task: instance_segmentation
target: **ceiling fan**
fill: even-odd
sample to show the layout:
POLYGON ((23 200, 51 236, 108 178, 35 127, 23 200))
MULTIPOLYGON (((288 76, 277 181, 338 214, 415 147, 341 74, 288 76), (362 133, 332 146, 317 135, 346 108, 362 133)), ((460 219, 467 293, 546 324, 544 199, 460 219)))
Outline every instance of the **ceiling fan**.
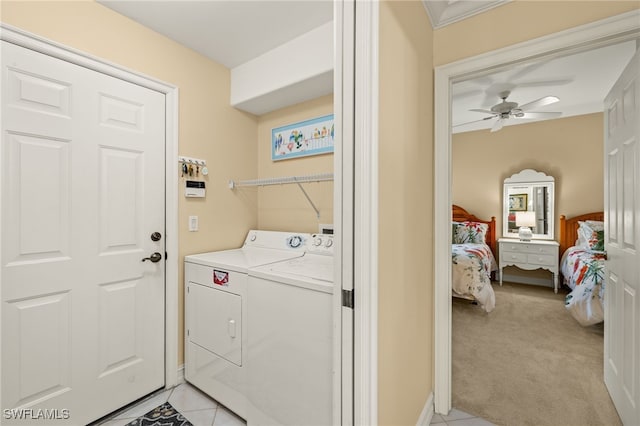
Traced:
POLYGON ((511 91, 503 91, 498 95, 502 101, 496 105, 492 106, 490 110, 484 109, 471 109, 470 111, 485 113, 491 115, 479 120, 453 125, 456 127, 472 123, 489 120, 497 118, 496 122, 491 129, 491 133, 497 131, 503 127, 505 120, 513 118, 527 118, 531 119, 546 118, 554 118, 560 116, 562 112, 534 112, 529 110, 531 110, 552 104, 559 101, 559 98, 554 96, 547 96, 525 104, 520 106, 515 102, 506 101, 511 91))

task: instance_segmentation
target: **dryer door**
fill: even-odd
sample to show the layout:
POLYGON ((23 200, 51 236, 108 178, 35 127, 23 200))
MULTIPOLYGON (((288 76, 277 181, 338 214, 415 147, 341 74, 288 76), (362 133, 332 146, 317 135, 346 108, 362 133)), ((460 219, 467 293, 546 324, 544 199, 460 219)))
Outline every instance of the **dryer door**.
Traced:
POLYGON ((217 289, 190 282, 188 286, 189 309, 188 314, 190 318, 188 336, 189 341, 239 366, 242 366, 242 321, 241 296, 217 289))

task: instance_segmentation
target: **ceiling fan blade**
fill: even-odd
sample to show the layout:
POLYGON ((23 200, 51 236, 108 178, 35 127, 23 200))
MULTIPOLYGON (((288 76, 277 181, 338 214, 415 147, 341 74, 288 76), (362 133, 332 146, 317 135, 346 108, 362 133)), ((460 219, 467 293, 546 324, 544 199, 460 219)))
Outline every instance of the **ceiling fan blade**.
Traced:
POLYGON ((498 119, 491 129, 490 132, 494 132, 498 131, 502 128, 504 124, 504 120, 502 119, 498 119))
POLYGON ((523 116, 516 118, 535 119, 546 119, 558 117, 562 115, 562 113, 560 112, 528 112, 523 114, 523 116))
POLYGON ((457 127, 466 125, 479 122, 485 121, 494 117, 487 117, 482 119, 466 122, 452 125, 452 127, 457 127))
POLYGON ((452 96, 453 100, 458 100, 467 98, 479 95, 483 93, 484 92, 480 89, 471 89, 466 91, 460 92, 454 92, 452 96))
POLYGON ((524 111, 538 108, 555 103, 559 101, 559 98, 554 96, 547 96, 520 106, 519 107, 520 110, 524 111))
POLYGON ((549 61, 539 61, 524 66, 514 72, 509 78, 510 81, 514 81, 536 70, 545 65, 549 61))
POLYGON ((563 78, 554 80, 534 81, 529 81, 518 83, 517 86, 518 88, 527 87, 538 87, 555 86, 559 86, 569 84, 573 82, 575 78, 563 78))
POLYGON ((496 113, 490 110, 482 109, 470 109, 469 111, 485 113, 490 114, 493 116, 496 116, 496 113))

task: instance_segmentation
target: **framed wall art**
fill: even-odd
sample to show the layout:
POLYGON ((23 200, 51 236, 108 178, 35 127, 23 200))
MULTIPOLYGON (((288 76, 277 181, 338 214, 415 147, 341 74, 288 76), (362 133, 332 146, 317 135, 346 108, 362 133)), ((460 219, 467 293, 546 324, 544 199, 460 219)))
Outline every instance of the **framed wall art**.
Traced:
POLYGON ((525 193, 521 194, 513 194, 509 195, 509 211, 526 211, 528 204, 528 195, 525 193))
POLYGON ((334 116, 332 114, 272 129, 271 144, 271 157, 273 161, 330 153, 334 152, 334 116))

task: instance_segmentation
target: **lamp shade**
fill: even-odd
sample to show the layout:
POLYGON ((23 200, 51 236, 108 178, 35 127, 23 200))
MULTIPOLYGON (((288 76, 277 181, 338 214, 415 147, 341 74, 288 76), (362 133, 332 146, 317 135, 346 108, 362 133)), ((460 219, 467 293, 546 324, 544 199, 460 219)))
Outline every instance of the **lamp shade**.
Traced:
POLYGON ((521 227, 536 227, 536 216, 534 211, 519 211, 514 214, 516 214, 515 220, 516 222, 516 226, 521 227))

